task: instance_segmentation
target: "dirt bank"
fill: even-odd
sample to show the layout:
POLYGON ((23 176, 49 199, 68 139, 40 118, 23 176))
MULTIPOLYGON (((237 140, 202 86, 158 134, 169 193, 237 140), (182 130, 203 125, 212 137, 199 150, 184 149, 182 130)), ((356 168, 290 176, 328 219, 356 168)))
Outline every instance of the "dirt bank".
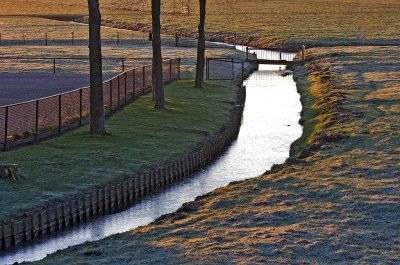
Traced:
POLYGON ((295 73, 303 103, 302 122, 305 126, 303 137, 293 145, 291 158, 284 164, 257 178, 235 183, 200 197, 194 202, 188 203, 175 213, 162 217, 152 224, 122 235, 116 235, 102 241, 71 248, 46 258, 41 264, 84 262, 88 264, 108 264, 115 261, 123 265, 133 261, 139 263, 180 264, 184 263, 207 264, 221 264, 310 263, 377 263, 394 264, 400 262, 400 179, 400 137, 400 108, 399 67, 400 51, 398 47, 337 47, 311 50, 304 65, 295 65, 295 73))

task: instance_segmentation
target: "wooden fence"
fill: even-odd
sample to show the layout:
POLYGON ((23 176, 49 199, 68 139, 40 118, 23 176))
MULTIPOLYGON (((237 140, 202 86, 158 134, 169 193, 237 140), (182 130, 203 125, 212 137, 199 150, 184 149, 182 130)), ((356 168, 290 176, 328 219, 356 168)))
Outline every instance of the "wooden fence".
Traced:
POLYGON ((0 225, 0 248, 7 249, 17 245, 23 242, 30 242, 38 238, 41 238, 51 234, 56 231, 62 231, 92 219, 96 217, 121 211, 130 207, 143 198, 148 195, 162 190, 186 177, 191 175, 209 164, 220 154, 236 139, 239 132, 245 97, 245 88, 243 87, 237 89, 236 104, 232 105, 230 113, 229 122, 222 126, 218 132, 196 148, 180 158, 119 182, 99 188, 58 205, 54 205, 37 213, 27 216, 15 222, 0 225))

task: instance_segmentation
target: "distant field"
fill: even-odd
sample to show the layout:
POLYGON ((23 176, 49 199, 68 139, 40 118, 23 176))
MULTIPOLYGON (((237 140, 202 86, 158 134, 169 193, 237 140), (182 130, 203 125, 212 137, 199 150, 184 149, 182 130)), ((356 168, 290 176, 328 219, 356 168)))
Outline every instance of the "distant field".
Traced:
MULTIPOLYGON (((0 48, 0 106, 29 100, 71 90, 88 85, 89 62, 88 57, 87 33, 88 27, 82 24, 47 19, 35 17, 0 17, 0 25, 2 36, 2 44, 0 48), (44 33, 48 34, 48 46, 45 46, 44 33), (71 32, 74 32, 74 46, 71 40, 71 32), (56 74, 53 76, 54 66, 54 61, 56 74), (64 58, 76 58, 74 59, 62 59, 64 58), (16 73, 24 73, 17 76, 16 73)), ((103 71, 105 79, 110 77, 127 69, 138 67, 151 63, 152 50, 151 43, 145 38, 147 34, 140 32, 113 29, 102 27, 103 45, 103 71), (117 41, 117 35, 120 39, 119 45, 117 41)), ((173 38, 169 37, 163 41, 163 58, 170 58, 182 57, 182 78, 192 78, 196 55, 195 40, 186 47, 175 48, 173 38)), ((232 57, 238 60, 244 59, 244 55, 239 51, 222 46, 207 49, 207 56, 213 57, 217 56, 232 57)))
MULTIPOLYGON (((334 1, 320 0, 267 1, 261 0, 243 1, 239 0, 214 0, 208 2, 207 30, 212 31, 224 31, 244 33, 264 38, 274 38, 287 39, 291 43, 304 43, 308 45, 361 44, 389 44, 397 44, 400 38, 400 3, 396 0, 375 1, 371 0, 338 0, 334 1)), ((30 15, 85 16, 87 12, 86 1, 82 0, 72 0, 67 2, 59 0, 3 0, 0 9, 0 15, 30 15)), ((138 4, 136 0, 102 0, 103 18, 118 21, 140 22, 149 24, 150 20, 149 4, 143 6, 138 4), (144 8, 145 12, 137 11, 144 8)), ((185 16, 172 14, 174 10, 173 1, 164 1, 163 8, 162 25, 174 28, 187 28, 195 31, 197 26, 197 20, 198 1, 190 0, 191 16, 185 16)))

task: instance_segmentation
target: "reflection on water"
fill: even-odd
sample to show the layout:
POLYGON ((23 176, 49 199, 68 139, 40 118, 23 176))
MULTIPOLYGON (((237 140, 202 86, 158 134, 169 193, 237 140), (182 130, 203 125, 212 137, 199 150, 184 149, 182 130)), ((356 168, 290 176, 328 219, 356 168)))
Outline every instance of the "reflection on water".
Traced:
POLYGON ((162 193, 151 196, 124 212, 102 217, 82 225, 75 229, 44 240, 32 246, 20 247, 18 251, 5 253, 0 259, 0 264, 10 264, 17 262, 39 260, 49 254, 61 249, 88 241, 98 240, 113 234, 125 232, 140 226, 148 224, 164 214, 172 212, 179 208, 184 202, 191 201, 197 196, 207 193, 230 182, 258 176, 275 164, 282 163, 288 157, 290 144, 301 135, 302 129, 298 123, 301 105, 292 76, 283 77, 277 72, 255 72, 245 83, 247 90, 246 104, 243 116, 243 124, 237 141, 216 161, 212 165, 193 176, 188 178, 162 193))

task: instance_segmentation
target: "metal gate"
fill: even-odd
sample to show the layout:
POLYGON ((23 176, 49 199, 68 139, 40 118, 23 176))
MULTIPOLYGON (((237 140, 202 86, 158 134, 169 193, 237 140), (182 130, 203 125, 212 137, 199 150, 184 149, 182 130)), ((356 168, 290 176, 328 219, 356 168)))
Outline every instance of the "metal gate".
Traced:
POLYGON ((207 58, 206 63, 206 79, 209 80, 234 80, 235 74, 235 69, 234 65, 235 63, 233 58, 221 57, 219 58, 207 58))

